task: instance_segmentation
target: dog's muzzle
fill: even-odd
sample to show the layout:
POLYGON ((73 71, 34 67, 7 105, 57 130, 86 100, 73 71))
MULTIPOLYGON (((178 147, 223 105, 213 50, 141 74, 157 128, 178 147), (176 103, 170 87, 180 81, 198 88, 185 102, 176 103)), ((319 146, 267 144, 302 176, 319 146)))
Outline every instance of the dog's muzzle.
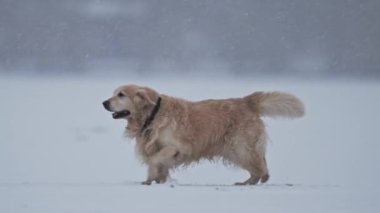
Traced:
POLYGON ((125 110, 117 112, 115 112, 111 109, 110 105, 110 101, 108 100, 104 101, 103 104, 104 108, 108 111, 113 112, 112 115, 113 118, 116 119, 124 118, 128 117, 131 114, 129 110, 125 110))

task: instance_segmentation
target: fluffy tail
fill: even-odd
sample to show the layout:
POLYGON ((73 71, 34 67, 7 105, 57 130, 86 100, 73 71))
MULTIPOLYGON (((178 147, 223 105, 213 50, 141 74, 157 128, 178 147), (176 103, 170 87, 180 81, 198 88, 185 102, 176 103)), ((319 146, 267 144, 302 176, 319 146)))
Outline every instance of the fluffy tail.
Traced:
POLYGON ((257 113, 262 116, 275 117, 282 117, 293 118, 302 117, 304 114, 304 106, 302 102, 296 97, 290 94, 279 92, 256 92, 252 94, 245 97, 244 98, 247 102, 251 109, 257 113))

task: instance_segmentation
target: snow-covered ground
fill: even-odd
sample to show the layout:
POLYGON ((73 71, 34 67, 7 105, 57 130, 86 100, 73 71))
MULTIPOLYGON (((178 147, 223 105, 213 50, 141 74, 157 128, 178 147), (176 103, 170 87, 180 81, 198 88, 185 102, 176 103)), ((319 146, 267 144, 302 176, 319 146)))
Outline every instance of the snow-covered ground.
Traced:
POLYGON ((0 76, 0 213, 34 212, 38 213, 75 212, 81 213, 156 212, 319 212, 378 212, 380 208, 378 180, 380 180, 380 147, 379 134, 380 84, 375 82, 307 81, 288 80, 230 79, 158 79, 144 80, 140 78, 107 79, 78 77, 64 78, 8 77, 0 76), (244 171, 234 168, 227 168, 223 165, 204 162, 193 167, 176 171, 172 175, 173 181, 163 185, 142 186, 138 183, 145 178, 146 168, 137 161, 134 154, 134 142, 122 137, 125 121, 115 120, 102 107, 101 102, 108 97, 116 86, 125 83, 143 84, 155 88, 160 92, 193 100, 242 96, 258 90, 279 90, 294 93, 304 101, 307 111, 305 118, 294 120, 265 119, 271 140, 269 144, 267 157, 271 178, 267 184, 256 186, 231 186, 234 182, 243 180, 248 177, 244 171))

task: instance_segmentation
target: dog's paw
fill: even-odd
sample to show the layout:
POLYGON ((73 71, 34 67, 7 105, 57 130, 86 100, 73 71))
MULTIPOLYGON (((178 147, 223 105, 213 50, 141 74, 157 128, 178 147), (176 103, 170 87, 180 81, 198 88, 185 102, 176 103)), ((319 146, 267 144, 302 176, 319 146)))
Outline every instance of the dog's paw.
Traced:
POLYGON ((141 182, 142 185, 151 185, 152 181, 148 180, 141 182))
POLYGON ((157 184, 161 184, 166 183, 167 179, 167 177, 165 176, 161 176, 159 177, 155 180, 157 184))
POLYGON ((251 176, 250 178, 243 182, 238 182, 233 185, 256 185, 258 182, 260 178, 255 176, 251 176))

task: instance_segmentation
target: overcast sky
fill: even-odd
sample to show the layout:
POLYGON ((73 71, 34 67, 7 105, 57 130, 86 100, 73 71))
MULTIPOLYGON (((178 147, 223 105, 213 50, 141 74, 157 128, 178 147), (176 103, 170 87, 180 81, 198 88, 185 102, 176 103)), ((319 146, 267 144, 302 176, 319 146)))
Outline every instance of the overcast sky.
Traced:
POLYGON ((380 77, 380 0, 374 0, 285 0, 205 0, 201 1, 179 0, 67 0, 63 1, 41 0, 0 0, 0 71, 9 73, 27 71, 46 73, 69 72, 118 71, 147 73, 164 71, 179 72, 229 72, 238 74, 261 75, 288 75, 306 77, 334 76, 367 77, 380 77))

